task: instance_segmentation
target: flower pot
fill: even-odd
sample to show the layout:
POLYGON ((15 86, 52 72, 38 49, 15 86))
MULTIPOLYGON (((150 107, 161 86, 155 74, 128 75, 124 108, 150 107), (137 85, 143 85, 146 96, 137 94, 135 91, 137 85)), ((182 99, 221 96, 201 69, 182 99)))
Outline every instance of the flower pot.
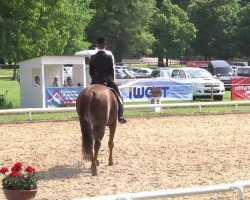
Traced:
POLYGON ((152 93, 152 97, 160 97, 161 95, 161 93, 152 93))
POLYGON ((30 200, 34 199, 37 193, 37 190, 11 190, 3 189, 3 192, 7 200, 30 200))

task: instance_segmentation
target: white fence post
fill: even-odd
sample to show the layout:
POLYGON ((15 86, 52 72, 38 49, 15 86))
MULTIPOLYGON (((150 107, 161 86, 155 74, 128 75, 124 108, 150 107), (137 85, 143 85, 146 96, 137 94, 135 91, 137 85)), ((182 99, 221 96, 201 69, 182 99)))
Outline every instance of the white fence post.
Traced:
POLYGON ((33 112, 29 111, 29 120, 32 120, 32 113, 33 112))

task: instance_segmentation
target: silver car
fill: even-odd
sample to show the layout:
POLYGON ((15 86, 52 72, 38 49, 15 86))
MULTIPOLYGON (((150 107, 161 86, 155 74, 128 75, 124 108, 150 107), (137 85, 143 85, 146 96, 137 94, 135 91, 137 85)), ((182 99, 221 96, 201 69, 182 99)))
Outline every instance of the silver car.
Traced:
POLYGON ((214 100, 222 100, 224 95, 225 91, 224 83, 221 81, 215 78, 211 75, 211 73, 204 69, 198 68, 185 67, 183 68, 174 68, 172 71, 171 76, 172 78, 183 79, 191 79, 193 83, 193 100, 197 99, 198 98, 211 98, 212 94, 214 100))

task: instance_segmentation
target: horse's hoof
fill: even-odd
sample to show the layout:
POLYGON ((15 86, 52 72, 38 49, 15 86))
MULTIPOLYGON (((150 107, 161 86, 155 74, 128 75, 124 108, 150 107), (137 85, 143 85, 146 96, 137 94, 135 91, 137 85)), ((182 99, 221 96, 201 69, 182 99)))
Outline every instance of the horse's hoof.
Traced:
POLYGON ((92 164, 91 167, 92 176, 96 176, 97 174, 97 170, 96 166, 92 164))
POLYGON ((97 176, 97 171, 92 171, 92 176, 97 176))
POLYGON ((113 165, 113 161, 110 161, 108 165, 111 166, 113 165))

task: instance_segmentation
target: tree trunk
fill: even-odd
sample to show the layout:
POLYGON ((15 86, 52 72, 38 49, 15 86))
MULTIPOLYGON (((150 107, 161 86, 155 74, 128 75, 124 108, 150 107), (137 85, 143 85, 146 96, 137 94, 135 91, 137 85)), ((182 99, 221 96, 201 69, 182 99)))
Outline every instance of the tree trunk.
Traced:
POLYGON ((158 67, 165 67, 164 61, 163 57, 158 57, 158 67))
POLYGON ((11 79, 12 80, 16 80, 17 76, 17 69, 16 71, 17 65, 15 61, 13 69, 13 75, 11 79))
POLYGON ((169 65, 168 61, 169 57, 167 55, 166 58, 166 67, 169 67, 169 65))
POLYGON ((122 64, 123 55, 120 53, 115 52, 114 56, 115 60, 115 63, 119 64, 117 65, 122 64))

